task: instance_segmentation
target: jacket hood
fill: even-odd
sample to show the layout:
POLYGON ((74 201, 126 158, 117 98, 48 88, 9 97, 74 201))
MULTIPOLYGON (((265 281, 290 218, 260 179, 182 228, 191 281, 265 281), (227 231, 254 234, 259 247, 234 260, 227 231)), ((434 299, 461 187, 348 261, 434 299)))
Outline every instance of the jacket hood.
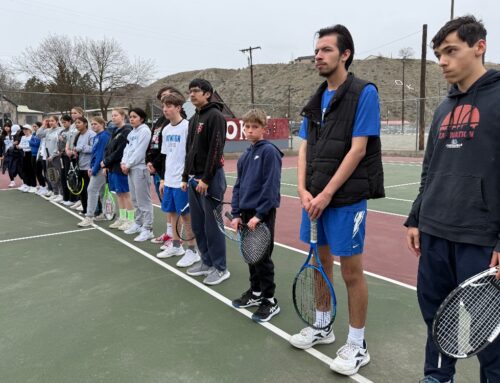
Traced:
POLYGON ((203 113, 209 110, 209 109, 216 108, 220 111, 222 112, 223 108, 223 104, 219 102, 209 102, 209 103, 203 106, 199 111, 201 113, 203 113))
POLYGON ((265 145, 271 145, 275 147, 278 151, 279 152, 281 157, 285 156, 284 155, 284 153, 275 145, 269 141, 264 139, 262 140, 261 140, 252 145, 250 145, 247 149, 247 151, 255 150, 265 145))
POLYGON ((477 90, 481 88, 500 81, 500 71, 490 69, 482 76, 465 92, 460 91, 457 84, 453 84, 448 94, 448 97, 453 98, 461 96, 468 94, 477 92, 477 90))

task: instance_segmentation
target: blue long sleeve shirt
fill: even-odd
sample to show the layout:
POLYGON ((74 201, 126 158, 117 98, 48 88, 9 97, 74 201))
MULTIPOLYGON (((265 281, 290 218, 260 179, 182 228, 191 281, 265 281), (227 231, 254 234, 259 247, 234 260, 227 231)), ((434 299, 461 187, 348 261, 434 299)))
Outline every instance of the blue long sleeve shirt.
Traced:
POLYGON ((105 148, 110 139, 110 134, 107 130, 103 130, 103 131, 99 133, 94 137, 93 142, 92 150, 91 165, 92 175, 95 177, 101 168, 100 165, 104 155, 105 148))
POLYGON ((237 165, 237 180, 233 189, 232 204, 232 215, 236 217, 240 216, 241 210, 256 210, 256 215, 260 220, 264 219, 271 209, 279 207, 280 203, 280 188, 282 159, 283 153, 273 144, 265 140, 261 140, 250 146, 244 154, 239 159, 237 165))

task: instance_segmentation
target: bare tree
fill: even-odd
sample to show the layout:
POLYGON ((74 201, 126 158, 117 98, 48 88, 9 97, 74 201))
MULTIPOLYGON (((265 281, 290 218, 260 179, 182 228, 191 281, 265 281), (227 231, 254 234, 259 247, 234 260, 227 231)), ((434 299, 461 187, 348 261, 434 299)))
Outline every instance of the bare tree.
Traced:
POLYGON ((399 51, 399 56, 401 57, 402 63, 402 90, 401 113, 401 133, 404 133, 405 115, 405 86, 406 88, 405 79, 405 61, 410 58, 414 55, 414 51, 411 47, 407 47, 405 48, 401 48, 399 51))
POLYGON ((20 84, 16 79, 12 71, 5 65, 1 63, 0 64, 0 90, 9 90, 16 89, 20 87, 20 84))
POLYGON ((88 74, 98 94, 99 106, 103 116, 107 116, 107 111, 114 96, 118 93, 120 89, 132 85, 143 85, 150 81, 154 72, 154 63, 150 60, 136 59, 131 63, 125 52, 118 43, 113 39, 94 40, 86 38, 78 40, 78 50, 80 53, 80 66, 83 71, 88 74))
POLYGON ((414 56, 414 52, 413 48, 409 47, 404 47, 406 48, 401 48, 398 55, 403 59, 408 59, 414 56))

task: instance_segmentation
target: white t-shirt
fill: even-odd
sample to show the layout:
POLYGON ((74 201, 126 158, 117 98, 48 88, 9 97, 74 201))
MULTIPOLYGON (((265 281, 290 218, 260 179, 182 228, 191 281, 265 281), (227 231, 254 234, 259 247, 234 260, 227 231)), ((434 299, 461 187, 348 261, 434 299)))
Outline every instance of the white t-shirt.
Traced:
POLYGON ((161 153, 166 155, 165 164, 164 185, 173 188, 180 188, 184 167, 186 151, 186 142, 189 122, 184 119, 181 122, 174 126, 171 124, 167 125, 163 131, 162 136, 162 140, 161 153))

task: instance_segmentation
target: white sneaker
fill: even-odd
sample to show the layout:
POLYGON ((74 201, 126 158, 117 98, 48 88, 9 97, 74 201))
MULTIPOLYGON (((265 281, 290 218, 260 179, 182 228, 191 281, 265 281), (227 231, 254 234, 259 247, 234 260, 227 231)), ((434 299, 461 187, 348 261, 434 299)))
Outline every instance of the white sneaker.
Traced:
POLYGON ((55 198, 52 199, 52 201, 58 203, 62 201, 63 201, 63 196, 61 195, 56 195, 55 198))
POLYGON ((45 187, 46 188, 41 188, 38 193, 40 196, 47 197, 49 193, 48 189, 45 187))
POLYGON ((173 246, 173 244, 172 239, 165 241, 163 245, 159 248, 162 250, 166 250, 171 247, 173 246))
POLYGON ((102 213, 100 214, 94 218, 96 222, 97 221, 106 221, 108 220, 104 214, 105 213, 102 213))
POLYGON ((332 370, 340 374, 347 375, 352 375, 357 373, 360 367, 364 366, 370 362, 370 356, 367 350, 366 343, 367 342, 363 341, 363 347, 348 342, 337 351, 337 357, 333 361, 330 367, 332 370))
POLYGON ((82 221, 78 223, 78 226, 83 227, 93 226, 91 225, 94 223, 94 219, 91 217, 85 217, 82 221))
POLYGON ((27 185, 23 183, 19 188, 18 186, 17 190, 24 192, 27 192, 28 188, 29 190, 29 186, 27 186, 27 185))
POLYGON ((71 208, 71 209, 75 210, 80 207, 82 206, 82 204, 80 200, 79 200, 75 202, 71 208))
POLYGON ((124 230, 124 233, 127 234, 133 234, 141 232, 141 226, 137 224, 134 222, 128 229, 124 230))
POLYGON ((126 219, 118 229, 118 230, 125 231, 129 229, 129 228, 133 226, 134 222, 127 219, 126 219))
POLYGON ((37 188, 35 187, 30 187, 28 191, 30 193, 35 193, 37 192, 37 188))
POLYGON ((9 188, 13 188, 17 185, 15 185, 15 181, 11 181, 8 186, 9 188))
POLYGON ((177 267, 188 267, 201 260, 201 258, 197 252, 190 249, 189 249, 185 251, 185 254, 176 264, 177 267))
POLYGON ((21 191, 25 193, 28 193, 30 189, 31 188, 27 185, 25 185, 25 186, 21 191))
POLYGON ((49 190, 43 195, 48 198, 54 196, 54 193, 51 191, 49 190))
POLYGON ((323 330, 318 330, 311 327, 307 327, 303 329, 297 334, 292 335, 289 341, 293 346, 302 349, 307 349, 317 344, 329 344, 334 342, 335 338, 331 324, 330 326, 323 330))
POLYGON ((143 242, 155 237, 152 231, 151 230, 143 229, 140 232, 140 234, 134 238, 134 241, 137 242, 143 242))
POLYGON ((124 219, 120 218, 118 218, 112 223, 108 226, 109 228, 113 229, 117 229, 125 222, 124 219))
POLYGON ((64 201, 61 203, 65 206, 70 207, 74 205, 74 202, 67 200, 69 201, 64 201))
POLYGON ((176 247, 172 246, 161 252, 156 255, 159 258, 169 258, 175 256, 180 256, 185 254, 185 251, 182 246, 176 247))
POLYGON ((59 195, 53 194, 48 198, 50 202, 51 201, 54 201, 58 196, 59 195))

